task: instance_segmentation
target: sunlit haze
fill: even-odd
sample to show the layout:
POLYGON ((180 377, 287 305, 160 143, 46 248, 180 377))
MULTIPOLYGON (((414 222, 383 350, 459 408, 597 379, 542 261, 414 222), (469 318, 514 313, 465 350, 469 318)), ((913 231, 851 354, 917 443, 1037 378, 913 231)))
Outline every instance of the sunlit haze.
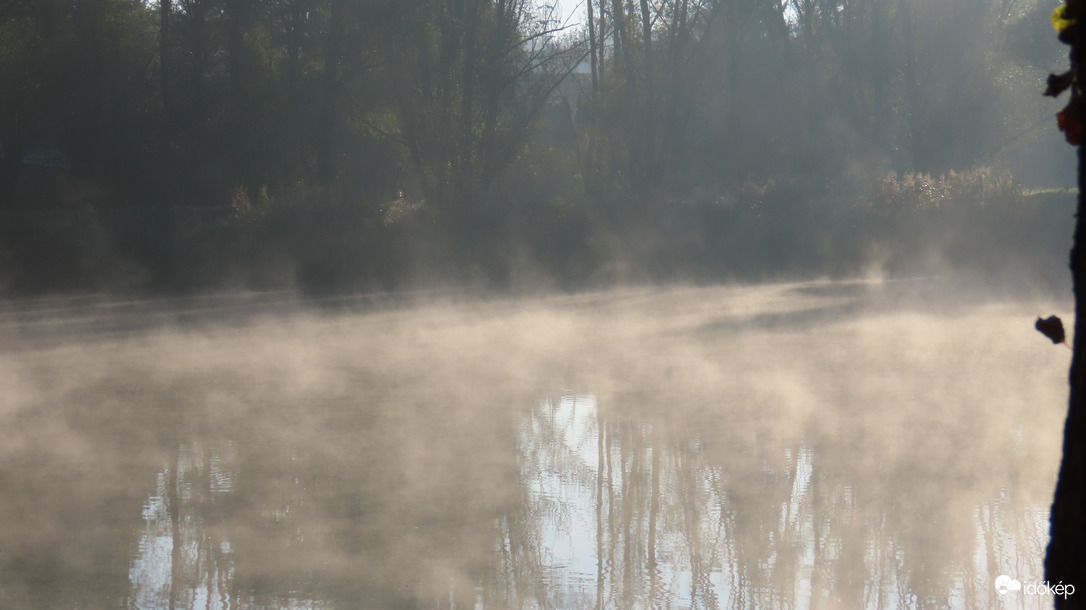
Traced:
MULTIPOLYGON (((929 281, 907 282, 820 282, 720 288, 632 289, 532 300, 416 297, 408 301, 340 300, 312 310, 281 294, 189 303, 53 301, 3 312, 1 474, 7 490, 0 525, 4 608, 83 607, 197 608, 316 607, 428 607, 442 602, 475 608, 648 606, 882 608, 911 598, 950 608, 994 607, 1000 601, 990 582, 1000 574, 1040 580, 1070 353, 1034 332, 1030 316, 1045 304, 950 299, 929 281)), ((1044 607, 1051 599, 1040 595, 1019 608, 1044 607)))
POLYGON ((1086 290, 1086 257, 1069 269, 1080 185, 1086 62, 1072 70, 1067 43, 1083 38, 1086 4, 1030 0, 0 0, 0 610, 711 609, 747 610, 1034 609, 1086 595, 1081 506, 1086 418, 1086 355, 1074 358, 1075 286, 1086 290))

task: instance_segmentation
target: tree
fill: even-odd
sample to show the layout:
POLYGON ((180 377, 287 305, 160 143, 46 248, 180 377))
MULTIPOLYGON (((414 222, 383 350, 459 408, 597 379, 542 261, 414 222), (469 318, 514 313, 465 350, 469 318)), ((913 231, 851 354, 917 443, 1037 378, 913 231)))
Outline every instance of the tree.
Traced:
MULTIPOLYGON (((1061 8, 1065 20, 1059 38, 1070 44, 1071 69, 1066 74, 1049 76, 1048 95, 1057 95, 1069 88, 1071 95, 1068 105, 1059 115, 1060 127, 1069 142, 1078 149, 1078 192, 1076 224, 1070 262, 1076 305, 1076 317, 1073 348, 1074 352, 1070 374, 1070 400, 1064 431, 1063 456, 1051 511, 1051 538, 1045 558, 1045 578, 1051 584, 1063 583, 1086 588, 1086 464, 1086 338, 1086 230, 1083 226, 1083 216, 1086 212, 1086 151, 1082 146, 1082 121, 1086 114, 1086 62, 1081 54, 1086 51, 1086 5, 1080 0, 1068 0, 1061 8)), ((1056 607, 1064 609, 1086 608, 1086 596, 1080 594, 1067 597, 1055 596, 1056 607)))
POLYGON ((558 84, 584 56, 577 49, 562 45, 556 36, 563 28, 550 13, 541 13, 530 0, 415 0, 398 4, 395 22, 403 25, 389 42, 389 62, 396 77, 398 134, 404 144, 425 198, 446 212, 476 202, 488 185, 517 157, 529 135, 529 126, 558 84))
POLYGON ((687 161, 691 120, 696 106, 708 98, 706 84, 712 81, 712 70, 707 60, 718 37, 717 18, 727 12, 727 2, 710 0, 675 0, 627 2, 612 0, 598 3, 598 27, 590 34, 599 59, 592 63, 592 87, 588 94, 587 146, 585 175, 591 191, 597 192, 619 185, 640 189, 670 178, 673 170, 687 161), (613 24, 609 31, 602 26, 607 23, 613 24))

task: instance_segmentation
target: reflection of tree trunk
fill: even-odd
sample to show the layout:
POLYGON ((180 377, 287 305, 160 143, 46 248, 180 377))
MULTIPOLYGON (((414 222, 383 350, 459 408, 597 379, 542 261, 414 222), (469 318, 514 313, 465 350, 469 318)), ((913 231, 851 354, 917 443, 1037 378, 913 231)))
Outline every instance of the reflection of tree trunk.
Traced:
MULTIPOLYGON (((827 543, 826 539, 827 519, 819 518, 823 513, 817 504, 812 511, 815 516, 812 529, 814 549, 809 580, 810 586, 810 594, 809 607, 814 608, 821 607, 819 594, 825 587, 821 572, 826 569, 825 562, 827 543)), ((881 591, 880 581, 879 548, 873 545, 874 559, 871 564, 869 580, 874 584, 874 594, 877 599, 881 591)), ((819 495, 812 488, 812 498, 815 503, 819 503, 819 495)), ((883 607, 881 603, 868 605, 874 607, 883 607)), ((812 483, 817 479, 813 476, 812 483)))
POLYGON ((622 547, 623 572, 622 601, 632 604, 635 587, 635 578, 640 576, 637 563, 638 547, 635 543, 636 536, 634 522, 637 516, 634 508, 638 505, 635 477, 639 474, 637 455, 640 435, 634 424, 627 422, 624 428, 624 438, 620 445, 622 485, 621 503, 622 507, 623 549, 622 547))
POLYGON ((171 556, 171 573, 168 603, 169 610, 174 610, 177 606, 177 598, 182 586, 181 580, 182 570, 182 544, 180 526, 180 501, 178 488, 179 482, 180 448, 175 443, 170 453, 169 470, 166 492, 168 508, 170 514, 172 543, 171 556))
POLYGON ((680 448, 677 453, 676 477, 679 488, 679 501, 683 516, 682 527, 682 532, 685 539, 688 553, 691 573, 690 593, 693 604, 701 593, 702 585, 705 581, 701 559, 702 549, 699 526, 700 518, 697 491, 699 483, 696 471, 687 448, 680 448))
POLYGON ((216 529, 211 527, 214 496, 211 492, 211 474, 212 452, 208 451, 207 446, 204 442, 192 443, 190 484, 189 485, 189 500, 193 517, 192 526, 195 530, 195 574, 193 580, 193 586, 202 581, 208 592, 212 591, 211 580, 220 567, 216 552, 219 547, 215 533, 216 529))
POLYGON ((597 563, 596 586, 596 610, 601 610, 603 606, 604 594, 604 565, 603 561, 605 536, 603 510, 604 498, 603 493, 604 489, 605 457, 606 446, 604 437, 605 427, 603 419, 600 415, 597 406, 597 450, 598 454, 597 463, 596 514, 596 553, 597 563))
POLYGON ((987 574, 993 579, 1001 573, 996 555, 996 551, 997 537, 999 533, 994 521, 995 506, 990 503, 981 506, 978 510, 978 517, 979 527, 981 530, 986 552, 985 558, 987 569, 987 574))
POLYGON ((613 574, 615 563, 616 540, 618 540, 618 534, 616 530, 617 519, 615 518, 614 507, 615 497, 613 459, 612 453, 614 440, 610 430, 608 430, 605 446, 606 472, 605 481, 607 488, 607 513, 605 518, 607 529, 607 558, 606 563, 607 575, 611 576, 613 589, 613 574))
POLYGON ((659 515, 660 493, 660 462, 661 444, 657 427, 653 425, 651 448, 651 482, 647 548, 647 568, 649 572, 649 593, 650 607, 654 607, 655 595, 659 587, 656 557, 656 544, 657 522, 659 515))

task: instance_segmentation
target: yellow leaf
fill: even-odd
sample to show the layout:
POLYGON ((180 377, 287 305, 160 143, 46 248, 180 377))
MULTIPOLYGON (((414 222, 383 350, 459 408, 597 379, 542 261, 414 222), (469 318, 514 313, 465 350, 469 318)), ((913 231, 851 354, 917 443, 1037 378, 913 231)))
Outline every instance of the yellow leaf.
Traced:
POLYGON ((1061 33, 1068 27, 1075 23, 1075 19, 1066 19, 1064 16, 1066 7, 1066 4, 1060 4, 1053 12, 1051 16, 1051 22, 1057 33, 1061 33))

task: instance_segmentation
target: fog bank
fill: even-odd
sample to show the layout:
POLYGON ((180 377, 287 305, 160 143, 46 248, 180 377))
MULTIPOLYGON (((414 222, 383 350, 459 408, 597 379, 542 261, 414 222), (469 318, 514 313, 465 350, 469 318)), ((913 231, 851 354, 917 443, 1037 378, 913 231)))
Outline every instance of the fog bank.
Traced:
POLYGON ((410 302, 352 302, 313 311, 284 294, 201 304, 52 302, 53 308, 5 309, 0 364, 0 476, 7 490, 0 518, 0 603, 14 609, 84 605, 98 607, 355 607, 362 598, 383 607, 454 603, 487 607, 661 603, 673 605, 875 607, 910 597, 957 608, 999 604, 991 582, 999 574, 1040 581, 1048 504, 1058 464, 1069 352, 1038 335, 1031 324, 1037 315, 1066 314, 1070 304, 937 298, 931 282, 815 282, 707 288, 633 289, 536 299, 417 297, 410 302), (109 308, 129 307, 118 319, 109 308))

